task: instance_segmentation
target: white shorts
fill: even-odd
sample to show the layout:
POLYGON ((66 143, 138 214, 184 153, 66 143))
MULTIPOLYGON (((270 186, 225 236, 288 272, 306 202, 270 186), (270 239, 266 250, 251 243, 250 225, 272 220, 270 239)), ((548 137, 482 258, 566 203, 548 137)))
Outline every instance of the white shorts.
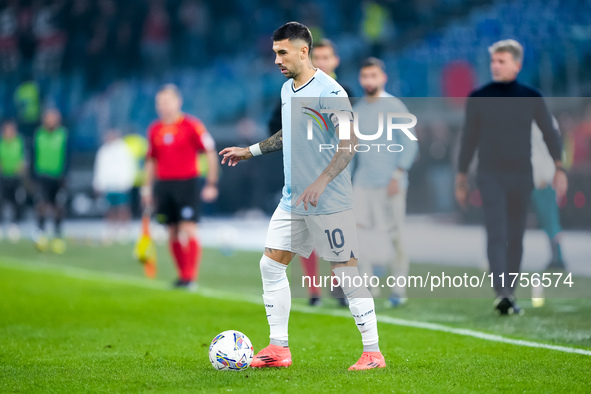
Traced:
POLYGON ((352 257, 357 258, 358 252, 358 242, 355 215, 352 209, 332 214, 322 215, 298 215, 277 207, 270 221, 265 243, 266 248, 289 251, 308 258, 315 248, 320 256, 326 261, 335 262, 346 262, 352 257))

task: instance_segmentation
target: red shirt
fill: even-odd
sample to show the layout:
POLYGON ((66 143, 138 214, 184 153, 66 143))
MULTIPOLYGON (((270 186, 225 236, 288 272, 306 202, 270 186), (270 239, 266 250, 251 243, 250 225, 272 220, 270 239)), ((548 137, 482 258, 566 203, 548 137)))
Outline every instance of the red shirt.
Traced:
POLYGON ((215 149, 213 140, 200 120, 184 113, 174 124, 164 124, 160 121, 156 121, 148 128, 148 136, 149 146, 147 157, 155 159, 156 165, 156 178, 163 180, 181 180, 193 178, 198 175, 198 167, 196 155, 201 152, 215 149))

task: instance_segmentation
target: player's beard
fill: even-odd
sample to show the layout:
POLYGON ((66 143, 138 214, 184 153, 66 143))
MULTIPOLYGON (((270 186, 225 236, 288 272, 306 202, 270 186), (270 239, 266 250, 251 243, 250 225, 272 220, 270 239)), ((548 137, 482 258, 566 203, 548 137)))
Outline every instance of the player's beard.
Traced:
POLYGON ((364 88, 364 91, 367 96, 375 96, 377 93, 379 89, 378 87, 373 87, 369 88, 364 88))
POLYGON ((287 79, 293 78, 297 77, 297 74, 292 70, 286 68, 285 70, 287 71, 287 72, 283 74, 287 79))
POLYGON ((285 74, 282 74, 288 79, 292 78, 294 79, 298 77, 301 71, 301 69, 298 69, 297 65, 295 65, 289 68, 287 67, 283 68, 287 71, 285 74))

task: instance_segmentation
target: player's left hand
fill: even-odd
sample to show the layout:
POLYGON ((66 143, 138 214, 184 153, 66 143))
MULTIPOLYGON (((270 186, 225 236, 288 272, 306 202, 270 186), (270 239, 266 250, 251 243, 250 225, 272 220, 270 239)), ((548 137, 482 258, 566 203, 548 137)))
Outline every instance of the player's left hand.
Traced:
POLYGON ((562 170, 556 170, 553 181, 553 188, 555 189, 556 195, 557 200, 561 200, 566 194, 568 187, 568 181, 566 173, 562 170))
POLYGON ((218 196, 218 189, 216 185, 212 184, 206 184, 202 191, 201 196, 204 202, 210 203, 216 200, 218 196))
POLYGON ((319 177, 318 179, 305 189, 296 202, 296 207, 302 202, 304 203, 304 207, 307 212, 308 209, 308 204, 316 208, 320 197, 324 191, 328 183, 319 177))

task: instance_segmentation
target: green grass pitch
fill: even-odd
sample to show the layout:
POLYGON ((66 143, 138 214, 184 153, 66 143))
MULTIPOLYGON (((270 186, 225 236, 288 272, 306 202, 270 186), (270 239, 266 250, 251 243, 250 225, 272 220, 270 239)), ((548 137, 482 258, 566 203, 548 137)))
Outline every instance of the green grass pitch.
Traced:
MULTIPOLYGON (((174 274, 164 246, 159 249, 159 279, 152 281, 143 278, 140 266, 133 262, 129 245, 98 248, 72 244, 65 256, 39 255, 29 243, 0 243, 0 392, 131 392, 148 391, 171 392, 439 392, 591 392, 591 356, 509 344, 427 329, 380 323, 380 345, 388 364, 386 369, 357 372, 346 371, 361 354, 360 336, 351 318, 329 315, 337 308, 329 298, 320 309, 308 310, 303 299, 294 299, 295 307, 290 319, 290 344, 294 365, 288 369, 248 370, 236 373, 215 371, 210 365, 207 352, 210 341, 219 332, 232 328, 244 332, 252 341, 256 351, 268 343, 268 330, 263 306, 252 301, 261 295, 257 253, 238 252, 228 258, 212 248, 205 251, 201 274, 201 289, 195 294, 169 290, 174 274)), ((498 318, 492 313, 491 299, 475 293, 467 299, 433 298, 411 299, 408 305, 395 310, 383 309, 383 300, 376 300, 378 315, 468 329, 546 344, 591 349, 591 301, 585 297, 548 299, 545 308, 529 309, 524 317, 498 318)), ((413 264, 412 271, 417 272, 435 268, 425 264, 413 264)), ((445 267, 446 272, 463 272, 467 269, 445 267)), ((587 284, 589 279, 574 278, 587 284)))

